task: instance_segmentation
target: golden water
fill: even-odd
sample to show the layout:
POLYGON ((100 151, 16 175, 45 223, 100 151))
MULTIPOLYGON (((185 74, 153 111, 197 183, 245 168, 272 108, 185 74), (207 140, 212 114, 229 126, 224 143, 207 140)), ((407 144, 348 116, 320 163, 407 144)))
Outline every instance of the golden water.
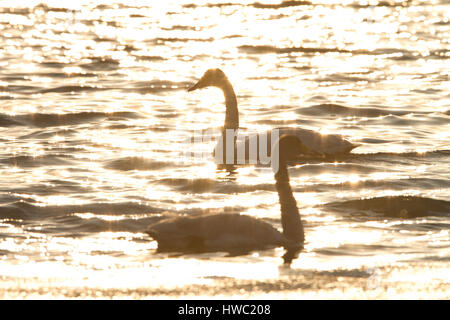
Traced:
POLYGON ((448 1, 342 1, 312 0, 312 4, 280 4, 264 1, 45 1, 14 1, 0 1, 0 294, 2 298, 189 297, 260 298, 450 298, 449 272, 450 154, 449 43, 448 1), (215 143, 190 145, 185 143, 195 130, 217 129, 223 125, 225 110, 222 93, 216 89, 185 92, 207 69, 220 67, 228 76, 238 96, 242 131, 262 131, 279 126, 291 126, 344 135, 348 140, 361 145, 347 158, 332 162, 315 161, 290 167, 291 183, 305 224, 306 240, 305 249, 289 268, 282 266, 282 247, 231 258, 224 253, 180 255, 156 254, 156 243, 144 233, 146 226, 166 216, 221 211, 246 213, 280 226, 278 200, 270 167, 241 166, 232 174, 218 169, 212 159, 179 158, 186 148, 211 151, 215 143))

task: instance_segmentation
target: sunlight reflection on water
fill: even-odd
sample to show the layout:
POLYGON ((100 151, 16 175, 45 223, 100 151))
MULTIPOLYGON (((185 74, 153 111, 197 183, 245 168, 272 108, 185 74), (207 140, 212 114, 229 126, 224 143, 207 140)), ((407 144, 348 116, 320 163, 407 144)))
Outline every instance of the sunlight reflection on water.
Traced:
POLYGON ((1 297, 25 298, 42 297, 182 297, 321 298, 448 298, 448 222, 450 186, 450 133, 448 89, 448 28, 447 7, 442 1, 404 2, 313 1, 312 5, 286 5, 264 1, 158 1, 69 2, 69 1, 4 1, 0 4, 0 101, 0 257, 1 297), (182 157, 187 148, 211 154, 216 141, 186 144, 196 130, 216 130, 223 125, 225 110, 222 93, 214 88, 187 94, 186 90, 207 68, 223 68, 237 93, 242 132, 259 132, 286 125, 342 135, 360 145, 349 158, 291 166, 291 185, 306 226, 305 250, 289 269, 281 267, 282 248, 230 257, 223 253, 180 255, 156 254, 156 242, 144 233, 146 226, 162 217, 213 212, 246 213, 281 228, 272 170, 266 166, 242 166, 231 172, 217 168, 212 157, 192 159, 182 157), (380 279, 368 285, 375 269, 380 279))

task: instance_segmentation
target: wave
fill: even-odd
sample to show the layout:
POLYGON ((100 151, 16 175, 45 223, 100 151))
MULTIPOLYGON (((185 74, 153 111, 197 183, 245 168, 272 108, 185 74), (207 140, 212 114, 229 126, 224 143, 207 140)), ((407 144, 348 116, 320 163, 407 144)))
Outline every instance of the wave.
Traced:
POLYGON ((372 55, 390 55, 394 54, 398 55, 400 53, 404 55, 412 53, 404 49, 390 48, 386 48, 371 50, 360 49, 352 50, 345 49, 333 47, 329 48, 321 47, 286 47, 282 48, 269 45, 242 45, 238 47, 238 49, 247 53, 254 54, 277 53, 277 54, 302 53, 309 53, 313 54, 318 53, 350 53, 355 55, 359 54, 372 55))
MULTIPOLYGON (((92 72, 75 72, 71 73, 57 72, 41 72, 39 73, 34 73, 38 76, 54 78, 68 78, 87 77, 95 77, 98 75, 92 72)), ((82 87, 86 89, 86 86, 82 87)), ((99 90, 102 88, 98 88, 99 90)))
MULTIPOLYGON (((401 178, 385 179, 381 180, 368 178, 367 180, 339 182, 333 183, 316 183, 312 185, 305 185, 293 186, 293 190, 298 193, 311 192, 317 193, 322 192, 340 192, 346 190, 364 189, 381 190, 396 190, 400 191, 420 185, 428 190, 438 190, 444 188, 450 188, 450 181, 443 179, 419 178, 401 178)), ((235 194, 266 191, 269 192, 275 192, 274 184, 270 182, 250 185, 244 184, 229 183, 222 181, 204 178, 198 179, 172 178, 158 180, 157 182, 168 186, 180 192, 187 193, 198 193, 235 194)), ((313 166, 307 165, 307 166, 299 168, 291 172, 292 177, 296 177, 304 175, 317 175, 326 172, 331 172, 327 166, 313 166)), ((345 166, 344 170, 340 165, 336 171, 343 172, 341 170, 350 171, 353 166, 345 166)), ((363 171, 363 165, 357 171, 366 173, 371 171, 363 171)), ((366 167, 370 170, 370 167, 366 167)))
POLYGON ((5 127, 16 126, 21 125, 21 124, 13 119, 9 116, 0 114, 0 127, 5 127))
POLYGON ((23 15, 27 15, 31 13, 31 12, 30 8, 25 8, 27 7, 19 8, 4 7, 0 8, 0 14, 12 14, 23 15))
POLYGON ((162 210, 146 205, 131 202, 119 203, 100 203, 80 205, 48 206, 40 206, 21 201, 0 206, 0 217, 5 220, 10 224, 17 225, 25 225, 31 230, 42 233, 50 233, 58 235, 77 237, 82 236, 86 233, 95 233, 107 231, 122 232, 143 232, 148 225, 155 222, 161 218, 154 213, 160 213, 162 210), (105 219, 104 215, 121 215, 120 219, 105 219), (38 229, 33 227, 38 225, 38 229), (133 215, 128 217, 125 215, 133 215))
POLYGON ((66 180, 54 178, 41 181, 36 181, 25 184, 21 184, 20 186, 9 186, 9 188, 3 187, 0 191, 0 203, 10 203, 21 200, 28 202, 36 202, 29 196, 31 195, 39 197, 45 197, 59 195, 66 195, 71 196, 75 194, 86 194, 95 192, 95 188, 82 182, 77 182, 73 180, 66 180))
MULTIPOLYGON (((374 79, 357 76, 351 73, 336 73, 320 78, 316 79, 317 82, 340 82, 338 83, 345 82, 359 82, 363 81, 368 82, 372 82, 375 80, 374 79)), ((304 70, 308 70, 308 67, 303 69, 304 70)))
POLYGON ((167 179, 162 179, 156 182, 167 185, 175 189, 180 192, 191 193, 209 193, 228 194, 243 193, 259 191, 275 191, 275 187, 273 183, 266 183, 253 185, 237 184, 235 182, 231 183, 227 183, 227 181, 223 181, 205 178, 194 179, 178 178, 165 178, 167 179))
POLYGON ((443 91, 440 89, 430 88, 426 88, 428 89, 415 89, 411 90, 411 92, 427 94, 437 94, 443 91))
POLYGON ((134 83, 132 88, 126 87, 128 88, 123 88, 124 91, 129 92, 136 92, 140 94, 157 93, 167 91, 180 90, 187 89, 193 83, 187 82, 176 82, 164 80, 153 80, 151 81, 139 81, 134 83))
MULTIPOLYGON (((50 130, 42 130, 40 129, 36 131, 31 133, 20 136, 17 138, 18 140, 35 139, 49 139, 55 136, 63 136, 65 137, 73 135, 77 133, 77 131, 75 130, 70 129, 50 130)), ((79 151, 79 149, 74 149, 76 150, 66 150, 69 151, 79 151)))
POLYGON ((40 3, 34 7, 33 10, 40 9, 45 11, 46 12, 68 12, 71 10, 68 8, 62 8, 54 7, 50 7, 47 5, 43 3, 40 3))
POLYGON ((383 152, 376 153, 360 154, 350 154, 349 156, 350 158, 365 159, 369 159, 373 158, 378 160, 378 158, 384 159, 395 158, 416 158, 420 159, 427 158, 437 158, 446 157, 450 156, 450 150, 432 150, 434 151, 420 152, 405 152, 401 153, 383 152))
POLYGON ((121 63, 117 60, 111 58, 105 57, 89 57, 90 61, 92 62, 82 64, 79 66, 85 69, 95 71, 113 71, 118 69, 120 64, 121 63))
POLYGON ((408 7, 410 3, 407 1, 398 2, 396 1, 378 1, 377 3, 371 4, 363 3, 365 4, 353 3, 348 6, 355 8, 356 9, 363 9, 377 7, 408 7))
POLYGON ((450 21, 448 20, 443 19, 443 20, 438 21, 432 24, 435 25, 442 26, 446 26, 450 25, 450 21))
POLYGON ((158 170, 167 167, 172 166, 172 167, 176 164, 165 162, 152 160, 141 157, 126 157, 121 159, 111 160, 105 164, 105 168, 117 170, 121 171, 140 170, 158 170))
POLYGON ((73 157, 63 154, 59 154, 55 155, 51 154, 50 155, 34 156, 17 156, 0 159, 0 164, 6 164, 11 166, 20 167, 37 167, 55 165, 66 165, 70 162, 66 160, 73 157))
POLYGON ((282 1, 281 3, 277 4, 263 4, 265 3, 256 2, 252 4, 249 5, 259 9, 279 9, 284 8, 297 6, 312 5, 312 2, 308 1, 282 1))
POLYGON ((51 61, 44 61, 39 63, 40 65, 41 66, 45 68, 52 68, 61 69, 68 65, 69 64, 63 63, 65 62, 51 61))
POLYGON ((68 215, 78 213, 87 213, 103 215, 107 215, 148 214, 159 213, 163 210, 151 206, 132 202, 116 203, 94 203, 79 205, 65 205, 43 206, 32 204, 27 201, 23 200, 0 206, 0 215, 2 219, 33 219, 37 218, 41 219, 58 216, 68 215))
POLYGON ((204 178, 205 179, 195 179, 173 178, 165 178, 167 179, 162 179, 157 182, 176 188, 178 191, 192 193, 199 193, 212 192, 212 191, 218 182, 216 180, 204 178))
MULTIPOLYGON (((220 8, 230 6, 242 6, 242 4, 236 3, 208 3, 204 6, 211 8, 217 7, 220 8)), ((192 3, 188 4, 183 5, 183 8, 192 9, 190 8, 195 8, 203 6, 204 5, 199 5, 192 3)))
MULTIPOLYGON (((309 1, 293 0, 287 0, 277 4, 267 4, 259 2, 256 2, 244 5, 244 4, 228 2, 226 3, 208 3, 203 6, 211 8, 218 7, 220 8, 230 6, 244 6, 253 7, 259 9, 280 9, 290 7, 309 5, 313 5, 313 3, 309 1)), ((189 4, 183 5, 184 8, 196 8, 204 5, 198 5, 193 3, 189 4)))
POLYGON ((161 56, 157 56, 141 55, 134 55, 134 56, 137 60, 144 61, 159 61, 157 62, 163 61, 166 59, 161 56))
MULTIPOLYGON (((313 164, 328 162, 359 161, 363 161, 365 164, 367 161, 388 162, 392 163, 394 162, 406 160, 415 160, 434 159, 446 158, 450 156, 450 150, 431 150, 433 151, 421 152, 414 152, 414 151, 398 153, 390 152, 366 153, 351 153, 343 155, 323 156, 301 157, 293 163, 302 164, 306 163, 313 164)), ((381 141, 375 141, 375 143, 384 143, 381 141)))
POLYGON ((129 119, 133 119, 140 118, 139 113, 124 111, 122 112, 113 112, 109 113, 103 112, 84 112, 60 114, 51 114, 37 113, 22 115, 12 115, 0 114, 0 127, 25 126, 48 127, 59 126, 74 125, 104 119, 108 120, 129 119))
POLYGON ((237 48, 240 50, 247 53, 254 54, 277 53, 277 54, 292 53, 300 52, 305 53, 327 53, 331 52, 346 53, 351 53, 351 51, 345 49, 331 48, 307 47, 297 47, 281 48, 269 45, 242 45, 237 48))
MULTIPOLYGON (((44 89, 34 86, 21 86, 9 84, 8 86, 0 86, 0 91, 12 93, 16 94, 27 93, 36 93, 59 92, 70 92, 104 90, 108 90, 105 88, 86 86, 87 85, 81 86, 74 85, 72 86, 62 86, 48 89, 44 89)), ((68 73, 55 71, 53 72, 35 72, 34 75, 40 77, 46 77, 58 79, 77 78, 83 77, 84 78, 98 76, 92 72, 80 72, 68 73)), ((0 79, 6 82, 11 83, 15 81, 24 81, 28 75, 24 73, 13 73, 8 76, 4 76, 0 77, 0 79)), ((56 69, 60 70, 62 67, 55 67, 56 69)), ((48 62, 47 65, 48 68, 48 62)))
POLYGON ((391 115, 401 116, 413 113, 417 113, 417 111, 399 110, 372 108, 348 107, 340 105, 334 104, 318 104, 310 107, 298 108, 295 112, 305 115, 310 116, 333 115, 345 116, 366 117, 377 117, 391 115))
POLYGON ((45 94, 46 93, 67 93, 78 92, 95 91, 106 90, 105 88, 89 86, 81 85, 69 85, 65 86, 60 86, 48 89, 39 90, 37 93, 45 94))
MULTIPOLYGON (((378 1, 377 3, 369 4, 351 3, 347 5, 343 4, 329 4, 325 2, 316 4, 310 1, 304 0, 285 0, 278 3, 267 3, 255 2, 247 4, 242 4, 233 2, 219 3, 206 3, 204 6, 212 8, 214 7, 218 7, 220 8, 230 6, 242 6, 253 7, 259 9, 280 9, 299 6, 312 6, 316 5, 325 6, 348 6, 355 9, 363 9, 379 7, 407 7, 412 3, 409 1, 405 1, 401 2, 395 1, 378 1)), ((183 5, 184 8, 195 8, 203 6, 192 3, 183 5)))
MULTIPOLYGON (((27 95, 35 93, 38 93, 40 89, 36 86, 24 85, 18 85, 10 84, 6 86, 0 86, 0 90, 1 92, 14 93, 19 93, 27 95)), ((4 77, 1 79, 9 78, 11 77, 4 77)), ((14 81, 16 80, 11 80, 14 81)))
MULTIPOLYGON (((238 47, 239 50, 248 54, 261 54, 274 53, 279 54, 302 53, 310 54, 323 53, 342 53, 356 55, 386 55, 388 59, 395 60, 417 60, 425 58, 418 52, 412 52, 405 49, 395 48, 381 48, 373 50, 361 49, 350 50, 341 48, 333 47, 278 47, 270 45, 242 45, 238 47)), ((449 51, 445 49, 430 51, 427 57, 441 59, 446 59, 449 51)))
POLYGON ((181 38, 177 37, 169 38, 165 38, 159 37, 161 38, 155 38, 150 41, 154 42, 160 44, 160 43, 171 42, 210 42, 214 41, 214 38, 181 38))
POLYGON ((414 196, 386 196, 373 198, 352 200, 341 202, 335 202, 326 204, 325 207, 334 210, 348 212, 359 215, 370 215, 374 212, 383 216, 398 218, 413 218, 431 216, 448 216, 450 213, 450 201, 414 196))
POLYGON ((383 191, 384 190, 391 190, 400 191, 420 186, 429 190, 439 190, 443 188, 450 188, 450 181, 445 179, 417 178, 405 178, 381 179, 383 180, 369 178, 365 180, 330 183, 320 183, 294 188, 294 192, 339 192, 347 190, 357 190, 366 189, 383 191))

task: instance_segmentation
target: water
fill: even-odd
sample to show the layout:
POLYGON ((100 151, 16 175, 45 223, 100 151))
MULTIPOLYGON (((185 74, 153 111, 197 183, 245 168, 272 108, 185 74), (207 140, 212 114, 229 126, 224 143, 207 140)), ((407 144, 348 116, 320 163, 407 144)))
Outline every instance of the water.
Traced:
MULTIPOLYGON (((449 40, 448 1, 317 1, 298 3, 187 1, 59 1, 1 1, 0 6, 0 294, 1 298, 157 298, 197 297, 297 299, 308 298, 449 298, 450 152, 449 40), (280 227, 279 207, 271 169, 266 166, 240 166, 232 174, 217 167, 212 159, 179 159, 194 131, 222 127, 225 114, 222 93, 213 88, 189 93, 185 91, 210 67, 219 67, 227 74, 237 93, 242 131, 262 131, 279 126, 294 126, 340 134, 360 146, 348 157, 329 162, 318 160, 290 167, 291 183, 305 224, 306 240, 305 249, 289 268, 282 266, 282 248, 229 257, 224 253, 182 255, 155 253, 156 244, 144 231, 149 224, 167 216, 211 212, 239 212, 252 215, 280 227)), ((193 148, 213 151, 214 142, 195 144, 193 148)))

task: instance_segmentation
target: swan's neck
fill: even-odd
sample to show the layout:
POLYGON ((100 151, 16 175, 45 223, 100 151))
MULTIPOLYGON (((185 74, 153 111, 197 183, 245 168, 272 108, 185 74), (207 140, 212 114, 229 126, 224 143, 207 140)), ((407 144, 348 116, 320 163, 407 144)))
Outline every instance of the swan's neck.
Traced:
POLYGON ((227 78, 225 78, 220 87, 224 93, 226 108, 226 113, 225 120, 224 129, 239 129, 239 117, 237 105, 237 101, 235 93, 233 88, 231 84, 227 78))
POLYGON ((281 211, 281 218, 283 233, 287 240, 296 244, 300 242, 304 242, 304 230, 303 226, 295 198, 294 198, 292 190, 290 186, 288 173, 286 163, 280 159, 279 170, 275 175, 276 183, 276 189, 278 193, 281 211))

